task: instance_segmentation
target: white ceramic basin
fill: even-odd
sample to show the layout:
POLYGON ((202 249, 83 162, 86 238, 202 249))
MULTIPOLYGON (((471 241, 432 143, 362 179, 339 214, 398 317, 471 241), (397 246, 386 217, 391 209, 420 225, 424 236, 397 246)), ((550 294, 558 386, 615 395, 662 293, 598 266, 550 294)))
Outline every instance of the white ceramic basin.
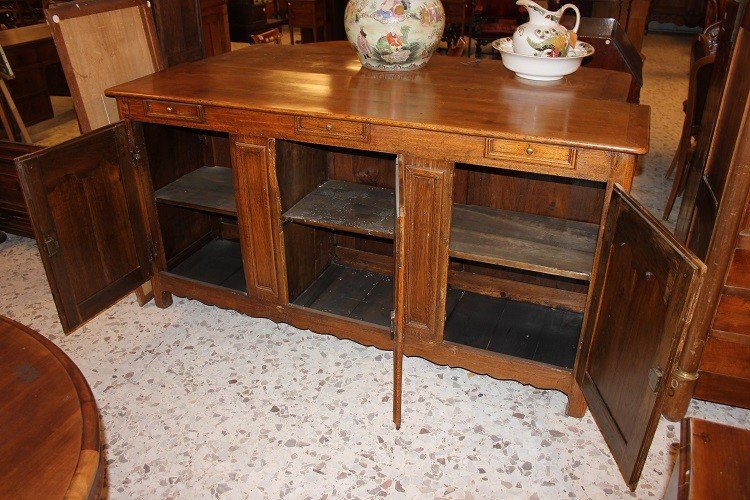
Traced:
POLYGON ((592 55, 595 50, 590 44, 578 41, 574 49, 569 50, 567 57, 538 57, 514 53, 512 39, 508 37, 492 41, 492 46, 501 53, 502 60, 505 67, 514 72, 519 77, 532 80, 545 81, 557 80, 576 71, 580 66, 584 58, 592 55))

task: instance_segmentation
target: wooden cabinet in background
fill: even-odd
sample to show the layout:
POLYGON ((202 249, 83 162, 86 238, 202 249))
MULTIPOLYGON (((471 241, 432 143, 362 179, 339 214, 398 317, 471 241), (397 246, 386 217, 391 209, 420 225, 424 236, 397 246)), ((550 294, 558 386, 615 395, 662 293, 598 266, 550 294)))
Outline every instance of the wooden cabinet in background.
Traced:
POLYGON ((672 23, 679 26, 698 27, 703 27, 705 17, 707 0, 651 0, 651 7, 648 17, 648 21, 655 21, 661 23, 672 23))
POLYGON ((0 30, 0 41, 15 75, 14 79, 7 81, 7 86, 24 121, 27 126, 49 119, 54 116, 50 95, 70 95, 49 27, 45 23, 7 30, 0 30))
POLYGON ((231 47, 229 26, 227 4, 227 0, 200 0, 201 20, 205 58, 231 51, 231 47))
POLYGON ((627 37, 638 52, 642 52, 643 41, 648 21, 648 16, 651 0, 594 0, 592 4, 592 17, 616 19, 623 28, 627 34, 627 37))
POLYGON ((750 81, 747 77, 747 69, 750 65, 750 9, 743 5, 744 11, 737 12, 737 4, 731 1, 727 6, 703 121, 678 221, 677 232, 691 250, 709 264, 707 282, 700 299, 701 303, 690 331, 694 356, 686 358, 687 373, 699 368, 695 397, 726 404, 750 408, 750 139, 750 81), (735 15, 742 16, 738 32, 733 36, 735 15))
POLYGON ((16 170, 14 160, 21 156, 42 149, 38 146, 27 144, 0 140, 0 231, 22 236, 33 238, 34 234, 31 224, 16 170))

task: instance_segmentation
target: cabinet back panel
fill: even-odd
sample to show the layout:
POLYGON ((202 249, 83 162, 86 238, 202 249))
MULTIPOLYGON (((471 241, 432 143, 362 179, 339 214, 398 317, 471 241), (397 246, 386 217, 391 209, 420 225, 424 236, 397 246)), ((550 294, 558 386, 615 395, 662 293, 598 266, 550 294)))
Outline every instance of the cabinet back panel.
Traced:
POLYGON ((454 189, 454 202, 495 208, 599 224, 604 203, 605 185, 597 182, 494 169, 482 167, 456 164, 456 181, 454 189))

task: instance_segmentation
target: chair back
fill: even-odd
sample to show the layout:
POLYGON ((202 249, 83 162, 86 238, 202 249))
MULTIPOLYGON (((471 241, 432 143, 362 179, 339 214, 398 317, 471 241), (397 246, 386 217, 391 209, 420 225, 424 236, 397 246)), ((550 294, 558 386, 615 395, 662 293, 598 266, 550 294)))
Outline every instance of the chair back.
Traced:
POLYGON ((253 34, 252 37, 253 42, 257 44, 267 44, 271 43, 280 44, 282 35, 278 27, 273 29, 259 34, 253 34))

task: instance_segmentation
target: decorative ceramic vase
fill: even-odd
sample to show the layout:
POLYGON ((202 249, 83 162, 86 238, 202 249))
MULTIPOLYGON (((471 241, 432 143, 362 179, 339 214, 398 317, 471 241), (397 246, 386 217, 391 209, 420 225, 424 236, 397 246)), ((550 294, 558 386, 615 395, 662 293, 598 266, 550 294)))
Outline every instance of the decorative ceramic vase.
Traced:
POLYGON ((572 4, 563 5, 559 10, 553 12, 547 10, 530 0, 517 0, 517 5, 526 7, 530 17, 529 22, 523 24, 517 28, 513 36, 513 50, 517 54, 540 57, 566 57, 571 46, 575 47, 577 36, 570 33, 577 33, 580 22, 580 13, 577 7, 572 4), (576 22, 574 28, 570 31, 559 23, 563 13, 566 9, 572 9, 576 15, 576 22))
POLYGON ((370 69, 385 71, 407 71, 421 68, 427 63, 434 52, 442 36, 445 22, 445 13, 440 0, 350 0, 345 10, 345 28, 347 36, 356 51, 363 66, 370 69))

